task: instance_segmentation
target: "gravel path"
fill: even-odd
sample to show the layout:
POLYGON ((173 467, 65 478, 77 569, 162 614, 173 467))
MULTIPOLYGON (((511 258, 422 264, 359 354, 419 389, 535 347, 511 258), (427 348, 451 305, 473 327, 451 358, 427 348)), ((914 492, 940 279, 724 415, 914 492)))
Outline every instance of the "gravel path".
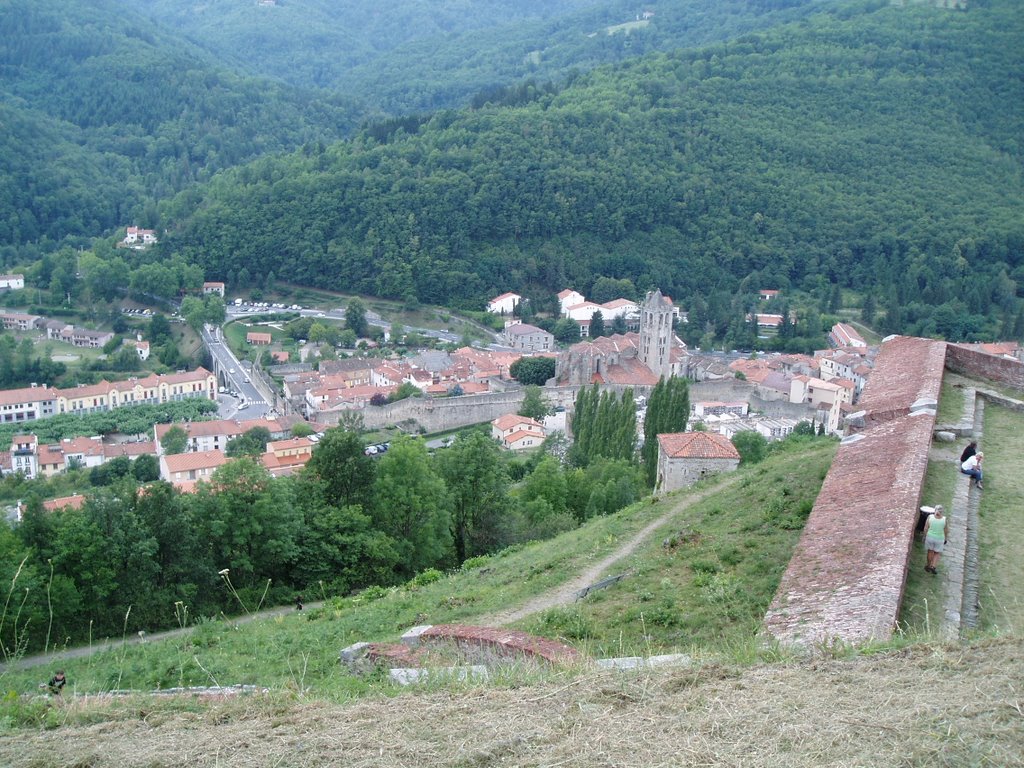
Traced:
POLYGON ((596 582, 609 569, 618 562, 628 557, 642 544, 650 538, 655 531, 668 523, 677 515, 710 494, 715 493, 733 484, 737 478, 733 477, 693 495, 687 496, 665 513, 647 525, 621 547, 579 574, 576 578, 531 599, 522 605, 480 618, 475 623, 484 626, 501 626, 513 623, 535 613, 574 602, 577 598, 577 593, 596 582))

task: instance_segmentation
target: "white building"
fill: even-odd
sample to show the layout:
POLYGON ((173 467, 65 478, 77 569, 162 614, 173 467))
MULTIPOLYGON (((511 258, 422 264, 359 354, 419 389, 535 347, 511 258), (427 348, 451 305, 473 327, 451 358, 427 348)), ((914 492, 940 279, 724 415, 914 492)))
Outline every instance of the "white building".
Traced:
POLYGON ((567 289, 562 291, 557 295, 559 302, 561 315, 566 315, 567 308, 584 302, 586 298, 581 294, 575 290, 567 289))
POLYGON ((6 274, 4 275, 0 275, 0 290, 18 290, 24 288, 24 274, 6 274))
POLYGON ((492 436, 500 442, 506 449, 514 451, 526 449, 539 446, 544 442, 545 436, 543 425, 533 419, 515 414, 507 414, 492 421, 492 436))
POLYGON ((154 244, 158 242, 154 230, 144 229, 133 226, 129 226, 126 231, 126 235, 122 243, 127 245, 144 246, 154 244))
POLYGON ((486 311, 490 313, 511 315, 522 300, 522 296, 511 292, 506 292, 490 300, 487 305, 486 311))

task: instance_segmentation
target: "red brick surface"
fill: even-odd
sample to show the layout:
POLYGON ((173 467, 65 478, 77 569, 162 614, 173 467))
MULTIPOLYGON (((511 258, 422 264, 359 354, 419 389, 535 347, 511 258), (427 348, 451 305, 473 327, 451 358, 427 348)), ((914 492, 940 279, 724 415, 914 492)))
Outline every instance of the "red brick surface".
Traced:
POLYGON ((498 628, 461 625, 435 625, 424 631, 420 636, 420 642, 432 644, 441 643, 455 646, 467 651, 482 650, 505 657, 525 657, 544 660, 551 663, 573 663, 580 658, 579 652, 570 646, 550 640, 530 635, 520 631, 498 628))
POLYGON ((861 395, 857 407, 868 413, 868 422, 880 422, 908 414, 913 403, 927 399, 938 400, 945 363, 947 345, 943 342, 913 337, 897 336, 883 344, 875 361, 874 368, 861 395))
POLYGON ((968 377, 986 379, 1020 389, 1024 389, 1024 364, 1018 361, 950 344, 947 353, 947 366, 951 371, 968 377))
POLYGON ((366 658, 375 663, 385 666, 407 668, 420 666, 421 660, 421 654, 415 649, 403 644, 371 643, 366 650, 366 658))
POLYGON ((883 345, 860 404, 867 413, 866 426, 852 441, 841 444, 765 620, 766 630, 783 643, 810 645, 838 640, 853 643, 890 637, 898 616, 935 419, 933 410, 910 414, 911 406, 922 399, 938 400, 945 360, 946 343, 898 336, 883 345))

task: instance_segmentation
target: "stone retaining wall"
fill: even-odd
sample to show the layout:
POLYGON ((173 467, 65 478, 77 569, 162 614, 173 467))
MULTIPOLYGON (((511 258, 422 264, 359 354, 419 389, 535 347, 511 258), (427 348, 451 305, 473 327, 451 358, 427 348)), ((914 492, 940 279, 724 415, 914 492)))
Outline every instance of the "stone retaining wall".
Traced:
POLYGON ((864 409, 863 427, 842 442, 765 620, 765 629, 782 643, 809 646, 839 641, 857 643, 890 637, 898 617, 926 470, 945 358, 946 343, 896 336, 884 342, 860 404, 864 409))
POLYGON ((1014 360, 950 344, 947 351, 947 366, 950 371, 964 376, 991 381, 1018 389, 1024 390, 1024 363, 1014 360))

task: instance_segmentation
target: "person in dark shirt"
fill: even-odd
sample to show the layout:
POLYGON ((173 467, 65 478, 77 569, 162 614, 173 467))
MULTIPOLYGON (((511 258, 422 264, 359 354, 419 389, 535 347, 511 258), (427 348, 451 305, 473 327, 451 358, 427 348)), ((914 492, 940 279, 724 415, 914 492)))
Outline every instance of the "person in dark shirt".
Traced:
POLYGON ((66 679, 64 670, 60 668, 54 675, 47 684, 47 688, 52 695, 60 696, 64 687, 66 684, 66 679))
POLYGON ((964 450, 961 455, 960 460, 961 465, 965 462, 972 456, 974 456, 977 452, 977 441, 971 441, 964 450))

